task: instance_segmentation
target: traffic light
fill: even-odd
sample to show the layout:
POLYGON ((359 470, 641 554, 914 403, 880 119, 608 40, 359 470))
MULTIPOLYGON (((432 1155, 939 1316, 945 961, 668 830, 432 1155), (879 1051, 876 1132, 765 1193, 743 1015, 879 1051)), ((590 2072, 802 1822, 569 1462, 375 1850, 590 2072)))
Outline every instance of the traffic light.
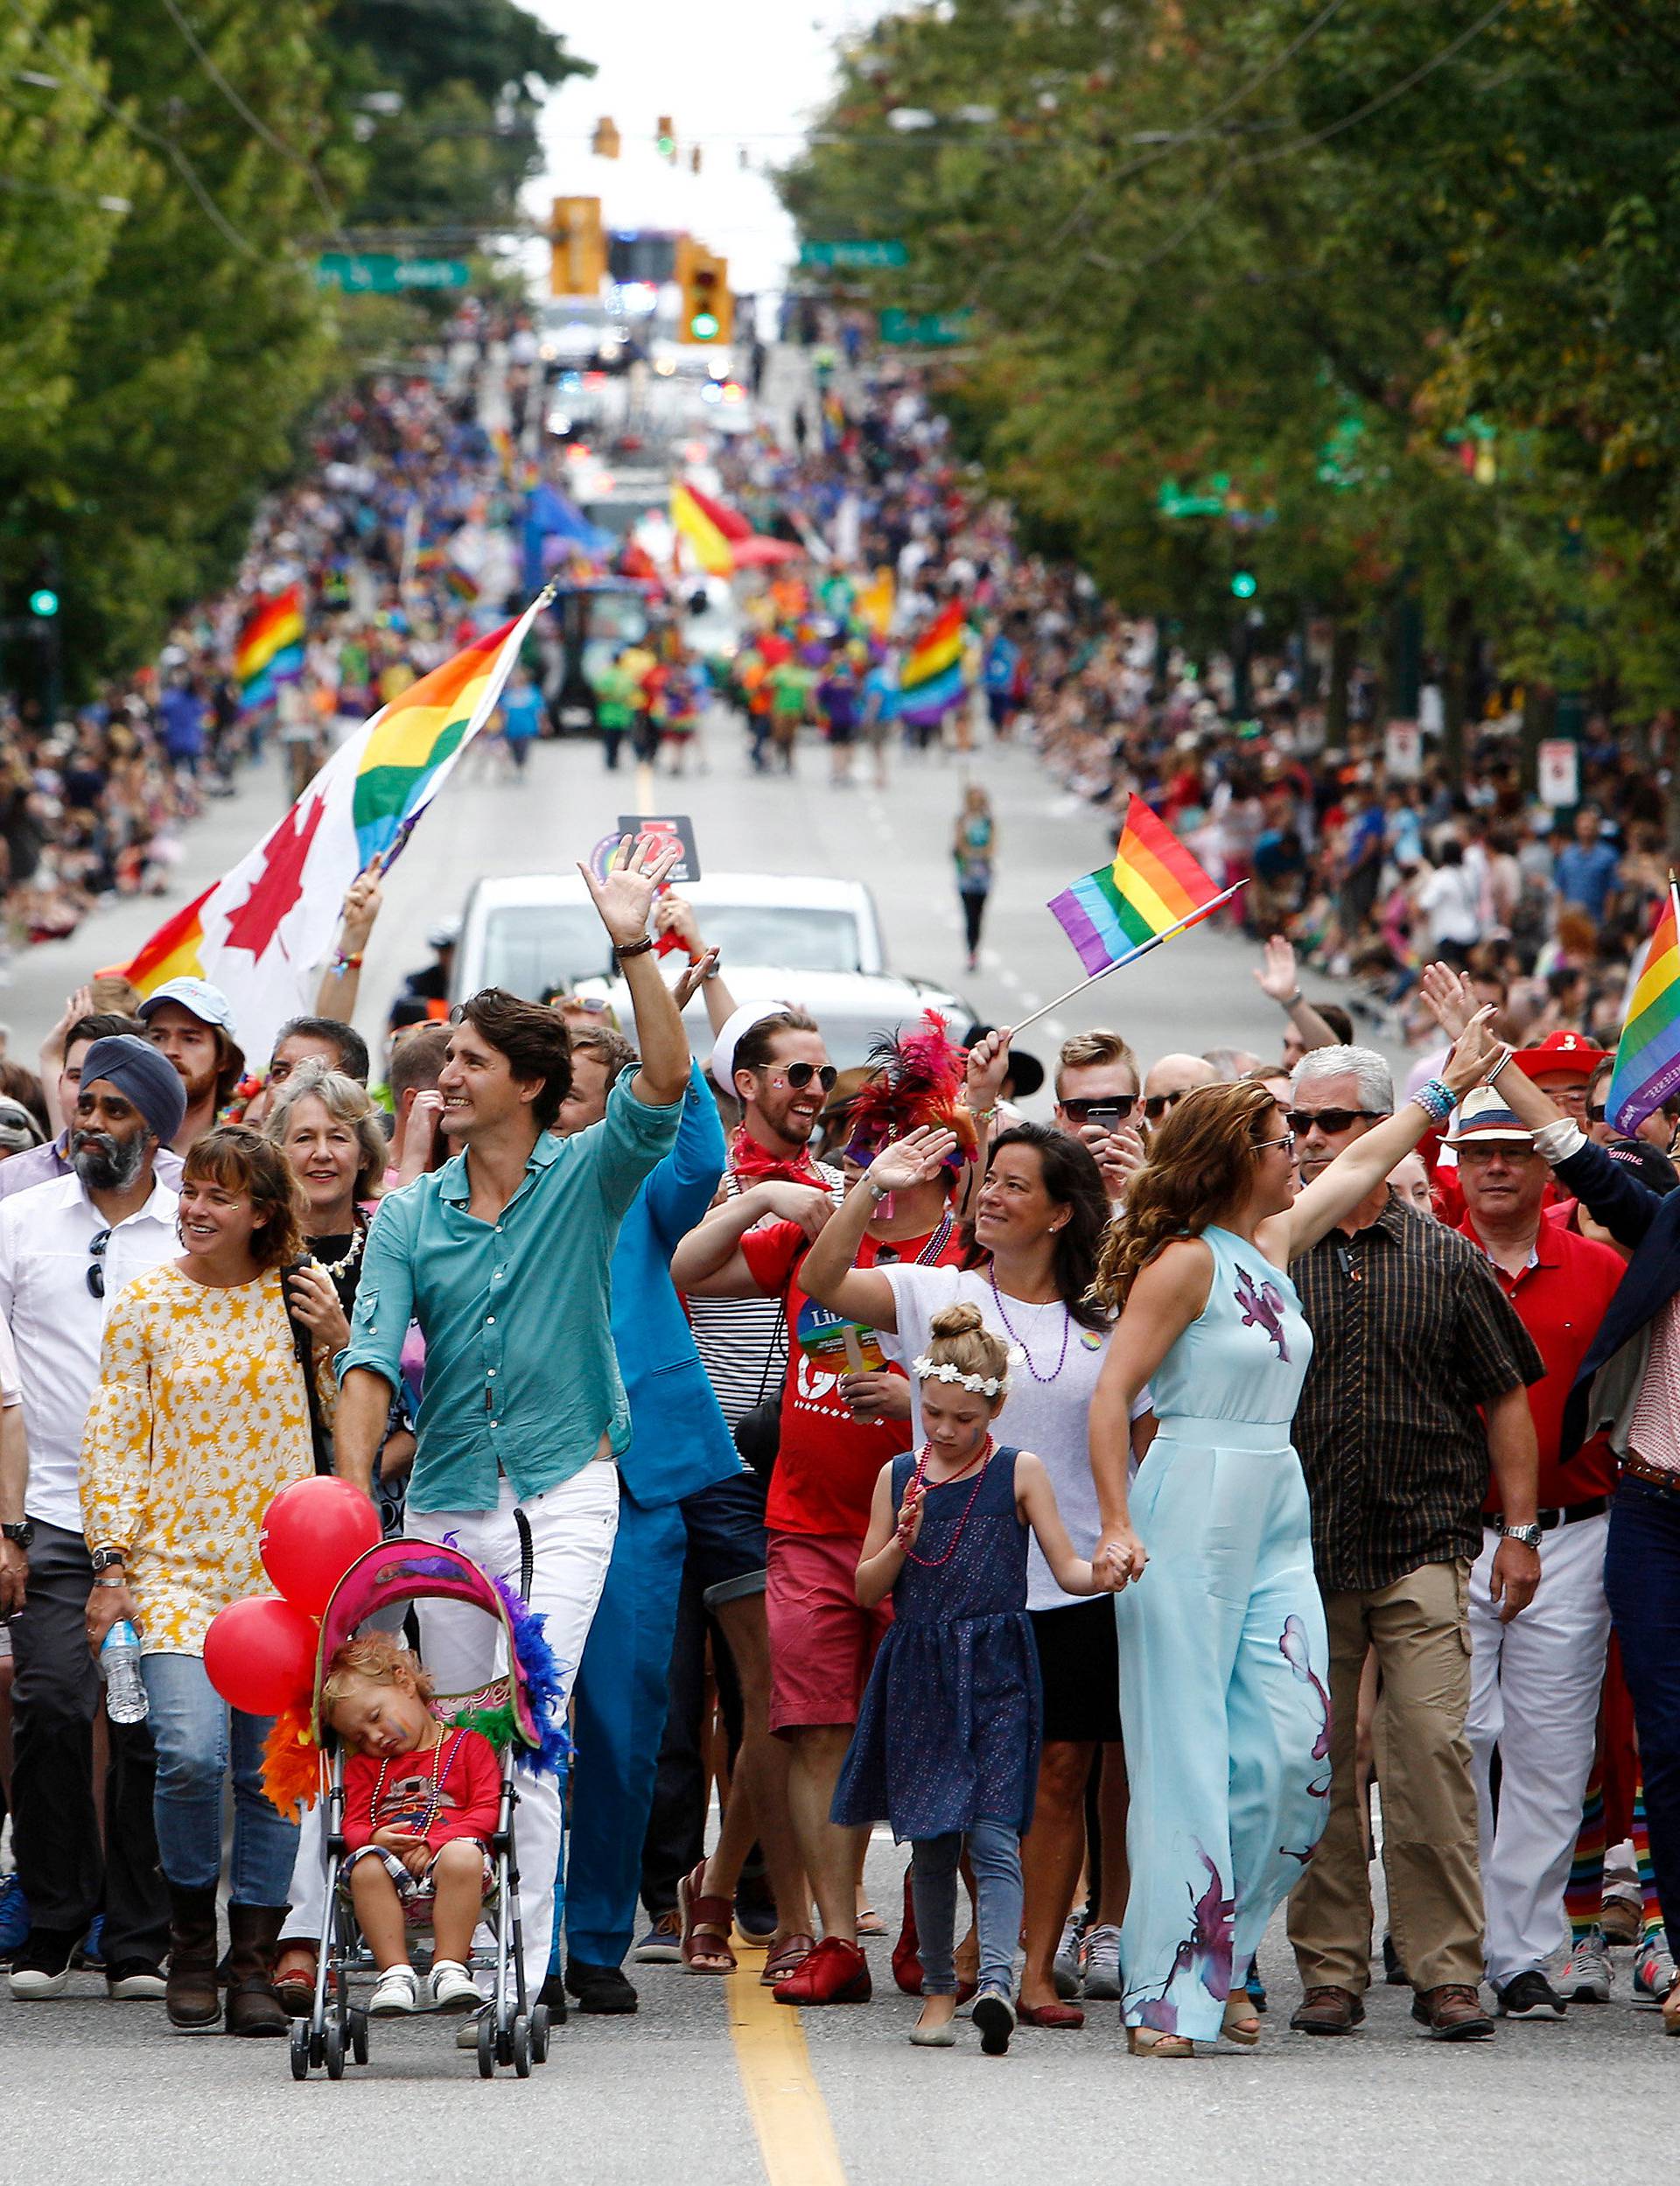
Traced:
POLYGON ((554 199, 551 217, 551 291, 552 295, 597 298, 607 272, 608 251, 598 197, 564 197, 554 199))
POLYGON ((692 242, 682 256, 681 277, 682 285, 682 338, 690 343, 728 347, 733 340, 733 298, 729 288, 727 259, 713 256, 703 246, 692 242))
POLYGON ((40 585, 30 593, 27 604, 31 615, 42 620, 56 617, 60 610, 60 602, 59 593, 50 586, 40 585))
POLYGON ((591 151, 596 157, 617 160, 620 157, 621 142, 620 134, 612 117, 604 116, 598 121, 592 135, 591 151))
POLYGON ((1232 593, 1240 599, 1252 599, 1257 592, 1257 581, 1253 573, 1246 570, 1239 570, 1231 577, 1230 586, 1232 593))
POLYGON ((668 162, 676 161, 676 144, 672 119, 668 116, 660 116, 656 125, 655 146, 659 155, 668 162))

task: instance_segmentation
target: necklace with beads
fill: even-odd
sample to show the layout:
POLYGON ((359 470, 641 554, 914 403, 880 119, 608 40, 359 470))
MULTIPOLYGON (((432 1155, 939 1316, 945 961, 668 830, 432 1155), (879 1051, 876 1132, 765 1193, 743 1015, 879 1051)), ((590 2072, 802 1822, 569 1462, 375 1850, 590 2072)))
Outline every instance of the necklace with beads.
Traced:
MULTIPOLYGON (((431 1748, 432 1762, 428 1806, 423 1820, 410 1833, 417 1837, 425 1838, 438 1818, 443 1791, 460 1741, 458 1734, 451 1743, 450 1734, 440 1726, 438 1741, 431 1748)), ((389 1762, 388 1755, 381 1762, 370 1807, 370 1825, 376 1830, 380 1825, 380 1812, 389 1762)))
POLYGON ((1062 1304, 1063 1320, 1060 1349, 1055 1368, 1047 1373, 1040 1373, 1034 1363, 1024 1336, 1015 1328, 997 1284, 994 1272, 989 1265, 986 1275, 998 1313, 1005 1329, 1024 1356, 1030 1373, 1035 1382, 1045 1384, 1055 1382, 1065 1365, 1073 1322, 1071 1312, 1062 1304))
MULTIPOLYGON (((924 1569, 938 1569, 949 1561, 956 1552, 984 1482, 985 1467, 994 1451, 994 1440, 988 1434, 979 1453, 956 1473, 932 1484, 938 1486, 953 1484, 977 1465, 979 1472, 943 1555, 929 1559, 917 1555, 900 1531, 900 1545, 906 1559, 924 1569)), ((927 1489, 926 1468, 932 1453, 930 1443, 922 1447, 906 1494, 919 1501, 927 1489)))
POLYGON ((350 1245, 336 1261, 323 1261, 312 1252, 311 1256, 329 1279, 336 1279, 359 1265, 364 1250, 368 1232, 366 1226, 360 1223, 353 1223, 353 1232, 350 1245))

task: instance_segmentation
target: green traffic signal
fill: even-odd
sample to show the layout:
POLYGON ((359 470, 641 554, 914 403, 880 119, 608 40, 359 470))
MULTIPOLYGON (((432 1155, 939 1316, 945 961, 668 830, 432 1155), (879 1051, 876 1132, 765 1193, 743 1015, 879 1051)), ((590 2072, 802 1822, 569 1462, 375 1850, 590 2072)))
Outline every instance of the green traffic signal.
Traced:
POLYGON ((56 592, 47 587, 40 587, 31 592, 28 601, 29 611, 34 616, 44 619, 56 616, 60 608, 60 598, 56 592))
POLYGON ((720 332, 720 321, 710 311, 700 311, 694 315, 690 323, 690 333, 696 340, 710 340, 720 332))
POLYGON ((1239 571, 1233 575, 1230 583, 1231 592, 1237 598, 1246 599, 1254 597, 1257 590, 1257 580, 1252 573, 1247 571, 1239 571))

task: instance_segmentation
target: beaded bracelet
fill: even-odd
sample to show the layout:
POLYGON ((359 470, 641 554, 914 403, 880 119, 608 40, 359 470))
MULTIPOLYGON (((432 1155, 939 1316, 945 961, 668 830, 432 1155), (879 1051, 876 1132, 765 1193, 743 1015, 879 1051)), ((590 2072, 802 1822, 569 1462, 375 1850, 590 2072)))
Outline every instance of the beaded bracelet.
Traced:
POLYGON ((1419 1105, 1432 1122, 1438 1125, 1446 1121, 1456 1104, 1455 1098, 1449 1088, 1439 1078, 1431 1078, 1410 1097, 1419 1105))
POLYGON ((346 953, 340 951, 335 954, 333 967, 335 973, 360 969, 364 960, 362 952, 346 953))

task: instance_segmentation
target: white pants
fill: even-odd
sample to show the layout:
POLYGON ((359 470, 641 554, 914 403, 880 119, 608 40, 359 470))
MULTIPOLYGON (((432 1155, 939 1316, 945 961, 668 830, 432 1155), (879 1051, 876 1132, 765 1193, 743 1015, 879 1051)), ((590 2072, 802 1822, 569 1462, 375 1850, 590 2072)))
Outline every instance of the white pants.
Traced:
MULTIPOLYGON (((614 1463, 594 1460, 562 1484, 519 1505, 529 1526, 533 1564, 528 1603, 546 1618, 545 1636, 561 1671, 564 1691, 556 1705, 564 1712, 606 1577, 618 1524, 619 1475, 614 1463)), ((554 1887, 563 1842, 563 1804, 556 1778, 521 1769, 515 1777, 519 1797, 515 1825, 528 1993, 533 2003, 548 1973, 554 1925, 554 1887)), ((497 1625, 477 1608, 450 1602, 418 1603, 423 1657, 440 1692, 466 1692, 489 1680, 506 1667, 497 1625)), ((514 1487, 504 1478, 498 1506, 491 1511, 408 1513, 404 1530, 411 1537, 440 1542, 447 1536, 486 1572, 520 1587, 522 1559, 514 1487)))
POLYGON ((1471 1692, 1466 1732, 1472 1747, 1479 1809, 1480 1862, 1486 1918, 1485 1956, 1489 1980, 1502 1986, 1522 1972, 1541 1969, 1568 1938, 1563 1902, 1593 1755, 1609 1627, 1602 1577, 1609 1517, 1602 1514, 1544 1533, 1540 1546, 1542 1580, 1533 1601, 1508 1623, 1500 1623, 1488 1587, 1499 1536, 1489 1529, 1471 1576, 1468 1618, 1473 1653, 1471 1692), (1496 1823, 1489 1774, 1495 1748, 1500 1755, 1501 1775, 1496 1823))

